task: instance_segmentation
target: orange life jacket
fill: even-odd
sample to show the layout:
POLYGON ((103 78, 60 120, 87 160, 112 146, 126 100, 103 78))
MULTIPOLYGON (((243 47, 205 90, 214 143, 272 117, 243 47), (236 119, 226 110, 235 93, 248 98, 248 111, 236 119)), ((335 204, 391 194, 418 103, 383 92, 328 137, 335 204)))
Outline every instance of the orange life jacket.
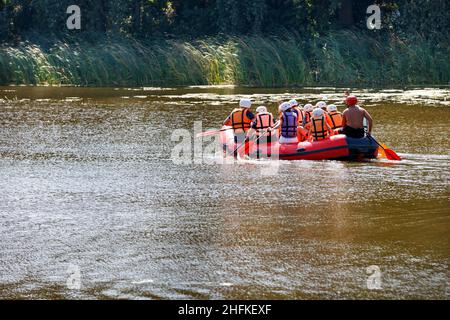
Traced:
POLYGON ((321 118, 311 118, 311 122, 310 127, 311 125, 311 138, 315 141, 323 140, 323 139, 327 138, 328 134, 328 132, 326 126, 326 122, 325 117, 322 116, 321 118))
POLYGON ((232 111, 232 112, 230 116, 231 121, 231 125, 233 128, 235 133, 238 133, 247 132, 251 127, 252 120, 247 116, 248 112, 248 109, 243 109, 237 108, 232 111))
POLYGON ((270 127, 274 126, 274 122, 272 114, 268 112, 265 112, 261 113, 257 113, 255 116, 256 119, 255 122, 256 135, 259 135, 259 133, 266 130, 270 127))
POLYGON ((329 116, 332 123, 331 122, 331 127, 334 131, 334 129, 342 127, 342 113, 341 113, 337 111, 332 111, 334 112, 329 113, 329 116))
POLYGON ((298 122, 301 127, 302 123, 302 122, 305 115, 305 111, 304 111, 298 107, 294 107, 296 108, 292 108, 297 112, 298 118, 298 122))
POLYGON ((323 115, 325 119, 327 124, 331 127, 332 125, 332 121, 328 112, 326 111, 324 111, 323 115))

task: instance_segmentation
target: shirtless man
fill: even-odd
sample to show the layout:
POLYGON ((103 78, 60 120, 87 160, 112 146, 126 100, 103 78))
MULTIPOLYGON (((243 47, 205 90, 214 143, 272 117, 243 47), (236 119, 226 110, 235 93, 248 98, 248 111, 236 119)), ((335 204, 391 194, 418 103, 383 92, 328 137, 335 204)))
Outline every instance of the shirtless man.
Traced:
POLYGON ((369 126, 368 129, 369 135, 372 130, 373 122, 372 118, 368 112, 363 108, 362 108, 357 105, 357 100, 356 96, 348 95, 346 99, 346 103, 348 107, 343 113, 342 126, 343 128, 341 132, 349 137, 354 138, 363 138, 365 134, 364 129, 364 118, 366 118, 369 126))

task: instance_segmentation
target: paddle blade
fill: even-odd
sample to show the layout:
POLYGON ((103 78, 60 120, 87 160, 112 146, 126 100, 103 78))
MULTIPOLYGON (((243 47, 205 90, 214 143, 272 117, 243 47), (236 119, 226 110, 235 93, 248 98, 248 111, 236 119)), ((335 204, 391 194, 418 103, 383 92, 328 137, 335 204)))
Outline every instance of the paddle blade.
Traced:
POLYGON ((385 151, 385 154, 388 160, 402 161, 401 160, 401 158, 392 150, 388 148, 387 148, 383 151, 385 151))
POLYGON ((383 148, 379 147, 378 150, 378 158, 387 158, 386 154, 383 148))

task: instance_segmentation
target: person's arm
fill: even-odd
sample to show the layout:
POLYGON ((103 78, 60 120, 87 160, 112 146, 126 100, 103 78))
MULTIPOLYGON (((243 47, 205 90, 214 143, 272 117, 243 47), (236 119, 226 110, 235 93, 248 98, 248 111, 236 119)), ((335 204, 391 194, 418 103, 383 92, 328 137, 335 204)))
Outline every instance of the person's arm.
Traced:
POLYGON ((327 114, 324 115, 326 120, 326 124, 331 127, 333 123, 332 124, 331 116, 327 114))
POLYGON ((345 127, 347 122, 346 117, 347 111, 345 110, 342 114, 342 128, 343 128, 345 127))
POLYGON ((272 130, 278 129, 281 125, 282 119, 281 119, 277 120, 277 121, 274 126, 269 129, 272 130))
POLYGON ((283 117, 282 118, 282 114, 280 111, 277 121, 276 120, 275 125, 270 129, 274 130, 272 129, 277 129, 281 126, 283 117))
POLYGON ((368 130, 369 134, 371 134, 373 126, 373 120, 370 114, 364 109, 363 108, 364 112, 364 117, 367 119, 368 123, 368 130))
POLYGON ((310 121, 309 123, 305 125, 305 129, 306 127, 308 131, 308 137, 311 137, 312 133, 312 126, 310 121))

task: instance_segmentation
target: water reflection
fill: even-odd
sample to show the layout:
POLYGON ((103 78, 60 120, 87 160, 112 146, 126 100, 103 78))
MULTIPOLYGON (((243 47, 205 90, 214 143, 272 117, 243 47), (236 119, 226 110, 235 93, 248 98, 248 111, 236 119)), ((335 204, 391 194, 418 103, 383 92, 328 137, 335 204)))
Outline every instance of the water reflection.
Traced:
POLYGON ((169 138, 176 127, 192 130, 195 121, 202 120, 204 127, 217 127, 241 95, 252 95, 275 111, 276 101, 294 95, 303 99, 320 99, 324 95, 337 100, 340 92, 331 88, 315 90, 226 88, 137 89, 25 88, 0 88, 1 96, 8 96, 0 104, 0 287, 0 296, 6 298, 233 298, 447 298, 449 285, 450 219, 448 212, 450 164, 448 130, 450 111, 441 98, 449 95, 448 90, 424 92, 410 105, 412 93, 360 91, 376 121, 376 136, 406 159, 399 163, 376 161, 357 163, 326 161, 244 161, 233 165, 203 164, 176 165, 169 159, 174 143, 169 138), (366 267, 377 264, 383 272, 383 290, 374 292, 366 289, 366 267), (68 264, 80 265, 83 287, 78 291, 66 288, 68 264))

